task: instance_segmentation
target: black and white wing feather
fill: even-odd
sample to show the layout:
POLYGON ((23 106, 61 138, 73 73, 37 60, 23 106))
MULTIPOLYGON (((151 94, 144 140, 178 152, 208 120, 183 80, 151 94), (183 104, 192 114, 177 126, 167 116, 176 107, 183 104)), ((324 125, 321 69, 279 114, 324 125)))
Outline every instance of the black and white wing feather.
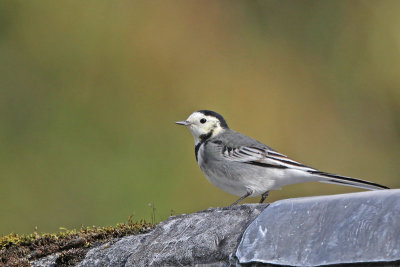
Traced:
POLYGON ((257 166, 269 168, 286 169, 294 169, 303 171, 316 177, 321 177, 320 182, 350 186, 373 190, 382 189, 388 189, 388 187, 367 181, 350 177, 342 176, 328 173, 317 170, 293 160, 282 154, 275 151, 268 147, 250 146, 241 146, 234 148, 227 146, 222 146, 222 154, 225 159, 231 161, 254 165, 257 166))
POLYGON ((223 157, 227 160, 245 163, 263 167, 280 168, 280 169, 293 168, 306 171, 310 170, 314 171, 316 170, 312 168, 290 159, 286 156, 273 150, 266 147, 245 146, 241 146, 236 148, 225 147, 224 146, 222 150, 223 157))

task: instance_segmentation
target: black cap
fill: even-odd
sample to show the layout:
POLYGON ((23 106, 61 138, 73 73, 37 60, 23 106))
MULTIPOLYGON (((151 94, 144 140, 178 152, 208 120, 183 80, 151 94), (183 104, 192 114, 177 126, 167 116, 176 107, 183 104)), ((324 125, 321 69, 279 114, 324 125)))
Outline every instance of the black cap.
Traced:
POLYGON ((196 111, 203 114, 207 116, 212 116, 217 118, 220 122, 220 126, 223 128, 229 129, 229 128, 224 118, 219 114, 213 111, 207 110, 198 110, 200 111, 196 111))

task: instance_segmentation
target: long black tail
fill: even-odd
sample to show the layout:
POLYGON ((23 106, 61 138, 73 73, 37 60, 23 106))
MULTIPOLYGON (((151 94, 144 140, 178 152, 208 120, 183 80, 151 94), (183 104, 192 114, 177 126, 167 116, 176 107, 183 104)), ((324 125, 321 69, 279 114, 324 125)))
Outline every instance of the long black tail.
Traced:
POLYGON ((355 187, 372 190, 376 190, 389 189, 391 188, 371 182, 354 178, 343 176, 327 173, 315 170, 309 170, 306 172, 320 176, 322 178, 327 179, 325 180, 320 180, 319 182, 329 183, 342 185, 355 187))

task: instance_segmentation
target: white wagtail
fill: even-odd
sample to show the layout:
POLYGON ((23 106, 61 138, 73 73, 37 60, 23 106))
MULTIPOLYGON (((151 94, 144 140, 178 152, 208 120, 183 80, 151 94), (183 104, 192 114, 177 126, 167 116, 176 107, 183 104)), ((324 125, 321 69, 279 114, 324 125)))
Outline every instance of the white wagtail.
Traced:
POLYGON ((235 205, 247 197, 255 197, 261 195, 260 204, 266 199, 270 190, 276 190, 286 185, 314 181, 357 187, 371 190, 388 189, 388 187, 362 180, 328 173, 317 170, 290 159, 286 156, 277 152, 271 148, 249 137, 234 131, 229 128, 224 118, 219 114, 215 112, 207 110, 201 110, 193 113, 184 121, 176 122, 177 124, 187 126, 192 133, 195 143, 195 154, 197 162, 204 174, 211 183, 222 190, 241 197, 231 205, 235 205))

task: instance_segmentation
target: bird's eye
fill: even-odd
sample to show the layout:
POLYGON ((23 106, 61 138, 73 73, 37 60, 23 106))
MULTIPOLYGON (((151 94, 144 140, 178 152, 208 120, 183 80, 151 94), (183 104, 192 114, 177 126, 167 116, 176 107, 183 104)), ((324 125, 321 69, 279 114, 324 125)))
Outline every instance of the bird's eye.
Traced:
POLYGON ((204 119, 203 117, 200 121, 200 123, 204 124, 206 121, 205 117, 204 119))

